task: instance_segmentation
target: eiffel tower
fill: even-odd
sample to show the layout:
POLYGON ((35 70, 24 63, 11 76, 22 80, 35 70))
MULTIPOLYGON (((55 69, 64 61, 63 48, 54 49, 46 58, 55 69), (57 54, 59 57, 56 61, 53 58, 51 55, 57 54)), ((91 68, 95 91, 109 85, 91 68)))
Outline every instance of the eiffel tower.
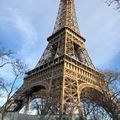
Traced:
POLYGON ((24 79, 24 83, 14 95, 13 95, 11 100, 7 103, 8 111, 16 112, 21 110, 23 106, 28 105, 31 100, 38 98, 49 99, 51 102, 51 107, 46 106, 50 108, 48 114, 76 114, 77 110, 80 115, 82 113, 81 102, 87 99, 94 101, 100 105, 105 108, 106 111, 116 117, 115 109, 111 108, 108 103, 104 101, 104 107, 101 101, 104 97, 100 86, 106 90, 106 81, 101 73, 97 71, 89 56, 84 44, 86 40, 81 36, 78 25, 76 16, 74 0, 60 0, 59 10, 57 18, 52 35, 47 38, 48 44, 43 54, 35 68, 27 73, 27 75, 24 79), (14 105, 14 106, 11 110, 10 108, 14 105))

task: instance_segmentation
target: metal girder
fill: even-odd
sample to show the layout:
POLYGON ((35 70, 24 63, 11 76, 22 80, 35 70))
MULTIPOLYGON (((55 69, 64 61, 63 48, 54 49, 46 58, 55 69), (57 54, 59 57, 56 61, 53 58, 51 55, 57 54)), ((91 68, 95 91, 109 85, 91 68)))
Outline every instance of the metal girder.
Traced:
POLYGON ((80 35, 80 33, 77 21, 75 9, 74 0, 61 0, 60 3, 58 14, 56 22, 54 27, 53 34, 60 30, 61 29, 65 27, 68 27, 74 31, 78 34, 80 35))

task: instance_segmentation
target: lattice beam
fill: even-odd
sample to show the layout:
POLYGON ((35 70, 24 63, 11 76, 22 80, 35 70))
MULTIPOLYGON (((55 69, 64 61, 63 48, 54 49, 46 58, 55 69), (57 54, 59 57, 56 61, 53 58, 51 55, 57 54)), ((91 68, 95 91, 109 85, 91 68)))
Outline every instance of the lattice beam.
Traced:
POLYGON ((58 14, 56 22, 54 27, 53 34, 60 30, 61 29, 65 27, 68 27, 78 34, 80 35, 79 29, 77 21, 75 9, 74 0, 61 0, 60 3, 59 11, 58 14))

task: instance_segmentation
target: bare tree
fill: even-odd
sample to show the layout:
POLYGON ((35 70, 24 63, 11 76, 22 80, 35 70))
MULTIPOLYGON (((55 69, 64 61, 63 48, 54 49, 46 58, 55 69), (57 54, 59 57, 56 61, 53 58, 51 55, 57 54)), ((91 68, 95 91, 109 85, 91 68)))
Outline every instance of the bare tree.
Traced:
MULTIPOLYGON (((13 94, 17 89, 17 85, 16 84, 17 80, 21 79, 23 76, 26 70, 26 65, 24 65, 24 63, 19 59, 17 59, 13 58, 12 54, 13 54, 11 51, 4 48, 0 46, 0 68, 4 68, 2 67, 8 68, 8 66, 11 70, 11 71, 10 75, 12 73, 13 78, 12 80, 5 80, 4 78, 0 77, 0 89, 3 94, 4 91, 5 95, 3 96, 2 95, 1 93, 1 97, 4 97, 6 98, 6 103, 8 103, 10 100, 13 94)), ((1 108, 2 112, 1 110, 2 114, 2 120, 4 119, 5 113, 6 113, 8 108, 7 105, 7 104, 3 104, 5 105, 1 108)), ((9 77, 7 78, 9 79, 9 77)))
POLYGON ((13 62, 11 61, 12 57, 11 59, 13 52, 12 51, 7 49, 8 48, 3 47, 1 43, 0 44, 0 68, 1 68, 8 64, 11 64, 13 62))
POLYGON ((119 104, 120 102, 120 72, 111 70, 107 70, 109 71, 104 71, 103 73, 105 77, 106 81, 106 88, 108 89, 106 89, 101 85, 98 86, 101 88, 101 93, 102 91, 101 95, 98 91, 98 93, 95 93, 95 91, 89 93, 89 89, 88 91, 86 91, 88 95, 87 98, 88 99, 84 99, 81 104, 82 104, 84 116, 84 118, 91 118, 93 120, 98 120, 100 119, 109 120, 107 119, 112 120, 119 120, 119 115, 118 117, 119 111, 118 111, 120 108, 119 104), (99 101, 97 101, 98 99, 99 97, 99 101), (99 102, 100 100, 100 104, 99 102))
POLYGON ((49 98, 43 99, 42 97, 41 99, 37 99, 33 101, 31 105, 31 109, 36 111, 37 116, 39 120, 43 120, 44 119, 49 120, 50 119, 49 112, 50 108, 51 110, 52 103, 49 98))
POLYGON ((115 5, 115 9, 118 9, 116 10, 120 9, 120 0, 106 0, 106 2, 108 6, 115 5))

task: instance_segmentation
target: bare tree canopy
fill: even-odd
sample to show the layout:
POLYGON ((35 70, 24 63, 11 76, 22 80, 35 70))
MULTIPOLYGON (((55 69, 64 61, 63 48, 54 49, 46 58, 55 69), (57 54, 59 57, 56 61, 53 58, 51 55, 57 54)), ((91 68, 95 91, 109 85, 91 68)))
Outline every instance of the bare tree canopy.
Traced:
MULTIPOLYGON (((10 74, 12 74, 13 78, 12 76, 12 80, 7 80, 5 79, 7 78, 2 78, 2 76, 0 76, 0 97, 4 97, 6 99, 6 103, 12 99, 13 98, 11 98, 19 85, 19 84, 16 85, 17 80, 19 80, 19 79, 23 78, 24 75, 26 71, 26 65, 19 59, 17 59, 13 57, 13 53, 12 51, 5 48, 0 44, 0 69, 1 67, 0 71, 3 68, 9 69, 10 66, 10 74), (4 95, 2 94, 5 93, 4 95)), ((7 108, 6 104, 5 104, 2 108, 1 111, 2 109, 1 113, 2 111, 2 119, 4 118, 5 114, 6 110, 7 112, 7 108)), ((9 75, 8 78, 9 79, 9 75)))
MULTIPOLYGON (((118 106, 119 108, 120 98, 120 72, 111 70, 109 70, 102 72, 104 75, 107 82, 107 86, 108 90, 105 89, 101 86, 100 86, 103 94, 93 94, 89 97, 93 97, 94 99, 94 101, 92 101, 88 99, 82 101, 83 113, 84 118, 91 118, 93 120, 99 120, 103 119, 106 120, 110 119, 108 120, 113 120, 113 118, 110 112, 110 111, 114 113, 117 109, 118 106), (97 104, 96 102, 98 97, 101 102, 101 104, 97 104), (106 106, 110 106, 108 107, 109 109, 106 108, 106 106), (106 103, 108 104, 105 104, 106 103)), ((87 91, 88 96, 89 95, 89 91, 87 91)), ((94 93, 93 91, 92 93, 94 93)))
POLYGON ((119 8, 120 10, 120 0, 106 0, 107 5, 109 6, 114 5, 116 7, 114 8, 118 10, 119 8))
POLYGON ((3 47, 1 43, 0 45, 0 68, 3 67, 8 64, 11 64, 12 60, 11 62, 11 57, 13 53, 12 51, 7 49, 8 48, 3 47))
POLYGON ((120 100, 120 72, 119 71, 109 70, 107 71, 105 71, 103 72, 107 81, 108 81, 108 84, 107 84, 110 91, 112 91, 113 95, 116 97, 117 97, 118 100, 120 100))

